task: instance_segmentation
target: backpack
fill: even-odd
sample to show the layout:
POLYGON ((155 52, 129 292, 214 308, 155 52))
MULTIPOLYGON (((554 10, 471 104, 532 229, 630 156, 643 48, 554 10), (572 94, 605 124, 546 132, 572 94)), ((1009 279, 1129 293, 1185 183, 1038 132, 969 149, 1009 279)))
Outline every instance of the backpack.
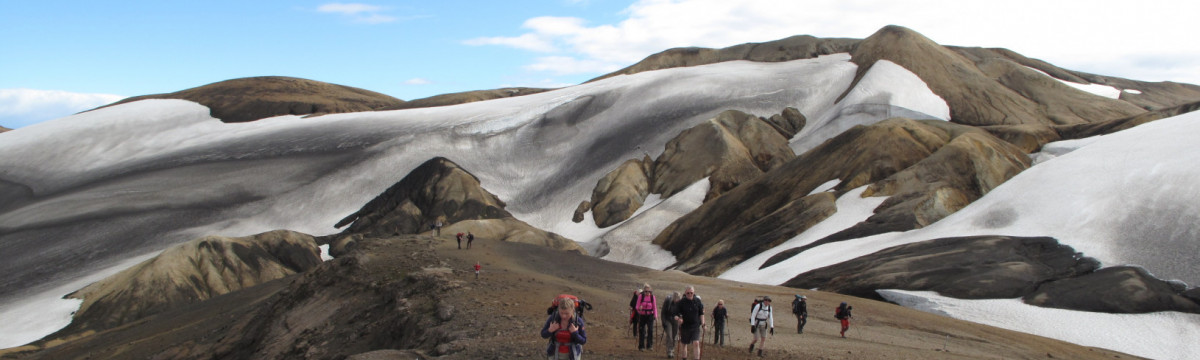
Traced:
POLYGON ((639 296, 635 309, 639 315, 653 315, 656 305, 656 297, 652 294, 648 295, 644 293, 639 296))
POLYGON ((547 310, 547 315, 552 315, 557 311, 561 299, 571 299, 577 304, 575 309, 577 317, 582 318, 584 317, 584 310, 592 310, 592 305, 581 299, 573 295, 565 294, 561 294, 554 298, 550 306, 547 310))
POLYGON ((835 318, 841 320, 845 318, 843 311, 844 308, 840 307, 838 307, 835 311, 835 318))
POLYGON ((756 320, 761 321, 765 321, 770 317, 772 308, 760 303, 760 307, 757 314, 754 314, 756 320))
POLYGON ((795 314, 800 314, 801 312, 800 305, 801 307, 801 300, 797 299, 793 301, 792 306, 792 313, 795 314))

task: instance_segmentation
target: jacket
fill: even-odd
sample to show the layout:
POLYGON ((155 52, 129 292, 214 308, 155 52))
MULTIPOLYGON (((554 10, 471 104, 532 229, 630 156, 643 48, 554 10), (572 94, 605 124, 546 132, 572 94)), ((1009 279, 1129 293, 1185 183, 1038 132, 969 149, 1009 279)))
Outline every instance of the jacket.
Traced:
MULTIPOLYGON (((586 344, 587 340, 585 330, 584 321, 581 317, 575 316, 573 323, 580 329, 571 335, 571 343, 568 345, 572 359, 578 359, 582 352, 582 345, 586 344)), ((562 320, 557 312, 548 317, 541 331, 541 336, 549 341, 548 347, 546 352, 546 356, 551 356, 555 354, 557 350, 556 344, 553 338, 554 333, 549 331, 549 326, 562 320)))

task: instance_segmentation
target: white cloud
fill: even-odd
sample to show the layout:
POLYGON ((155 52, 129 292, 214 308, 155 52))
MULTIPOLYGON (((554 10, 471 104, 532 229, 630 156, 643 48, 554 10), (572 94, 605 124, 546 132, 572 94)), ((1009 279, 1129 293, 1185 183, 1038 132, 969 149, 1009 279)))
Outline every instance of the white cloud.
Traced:
POLYGON ((56 90, 14 89, 0 89, 0 126, 11 128, 17 128, 48 120, 66 116, 121 100, 124 96, 105 94, 76 93, 56 90))
MULTIPOLYGON (((1200 2, 1182 2, 1171 0, 1147 0, 1138 2, 1066 0, 1015 0, 1004 2, 921 0, 900 1, 868 0, 816 0, 804 1, 746 0, 639 0, 624 10, 625 19, 616 23, 588 25, 582 18, 536 17, 526 20, 521 27, 530 31, 516 37, 488 37, 467 41, 472 45, 500 45, 546 53, 578 62, 597 61, 628 66, 652 54, 674 47, 696 46, 719 48, 750 42, 763 42, 795 35, 811 35, 819 37, 865 38, 884 26, 893 24, 908 27, 943 45, 1002 47, 1070 69, 1151 81, 1166 80, 1200 83, 1200 74, 1195 63, 1172 70, 1134 62, 1129 59, 1149 53, 1167 54, 1162 61, 1177 64, 1200 56, 1200 49, 1190 45, 1192 15, 1200 11, 1200 2)), ((557 72, 557 68, 544 64, 542 56, 526 68, 557 72)))
POLYGON ((622 67, 614 63, 596 60, 582 60, 571 57, 561 56, 538 57, 535 63, 525 66, 526 69, 536 71, 550 72, 556 75, 567 75, 591 73, 604 73, 618 70, 622 67))
POLYGON ((393 22, 399 19, 393 16, 384 14, 387 9, 380 6, 358 3, 329 3, 321 5, 317 8, 317 12, 339 14, 350 19, 357 23, 376 24, 393 22))
POLYGON ((431 84, 433 83, 429 80, 422 78, 415 78, 404 81, 404 84, 411 85, 426 85, 431 84))
POLYGON ((382 7, 373 5, 354 3, 330 3, 322 5, 317 8, 318 12, 333 13, 338 13, 346 15, 355 15, 363 13, 373 13, 381 11, 382 7))
POLYGON ((539 35, 531 33, 515 37, 486 37, 471 39, 463 42, 467 45, 501 45, 526 50, 538 52, 555 52, 559 51, 556 47, 539 35))

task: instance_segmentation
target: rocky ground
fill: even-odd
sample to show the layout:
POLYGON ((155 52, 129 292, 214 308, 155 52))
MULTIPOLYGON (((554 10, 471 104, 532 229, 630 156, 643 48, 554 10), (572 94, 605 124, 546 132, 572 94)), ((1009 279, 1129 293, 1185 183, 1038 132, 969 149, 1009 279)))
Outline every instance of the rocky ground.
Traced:
POLYGON ((780 359, 1072 358, 1129 358, 1133 356, 946 318, 885 303, 836 294, 772 286, 753 285, 603 261, 585 255, 533 245, 477 239, 472 249, 457 249, 452 235, 435 239, 424 234, 364 239, 356 250, 307 272, 233 293, 113 329, 68 340, 48 340, 4 354, 0 358, 41 359, 199 359, 203 358, 388 359, 494 359, 539 358, 547 344, 538 335, 549 301, 560 293, 575 294, 595 305, 586 315, 589 341, 585 348, 585 358, 622 359, 666 358, 664 344, 656 344, 654 352, 639 352, 627 326, 629 298, 636 287, 649 282, 660 298, 693 284, 710 309, 721 298, 731 310, 731 341, 722 349, 706 343, 703 354, 706 359, 754 358, 749 354, 748 307, 754 296, 769 295, 777 300, 776 335, 769 340, 766 357, 780 359), (811 317, 804 334, 796 334, 794 318, 784 313, 795 293, 809 296, 811 317), (855 306, 855 318, 848 338, 840 339, 833 309, 843 300, 855 306), (471 268, 477 261, 484 267, 477 281, 471 268))

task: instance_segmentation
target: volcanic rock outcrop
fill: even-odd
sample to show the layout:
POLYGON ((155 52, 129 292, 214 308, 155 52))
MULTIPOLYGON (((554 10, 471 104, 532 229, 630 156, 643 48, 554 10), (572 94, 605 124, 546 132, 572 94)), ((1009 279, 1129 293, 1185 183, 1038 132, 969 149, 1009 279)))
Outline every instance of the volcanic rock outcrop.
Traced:
POLYGON ((205 300, 223 294, 254 286, 313 268, 321 263, 320 252, 312 236, 285 230, 278 230, 247 237, 235 238, 208 236, 170 247, 155 257, 86 287, 67 296, 84 300, 70 325, 56 334, 60 336, 92 330, 102 330, 118 326, 183 305, 205 300))
POLYGON ((504 209, 505 203, 482 187, 477 178, 448 159, 438 157, 427 161, 414 169, 405 177, 354 213, 335 224, 338 229, 349 225, 333 242, 335 247, 346 247, 344 238, 359 235, 369 237, 424 233, 430 231, 430 225, 440 221, 445 225, 441 230, 443 235, 469 231, 478 238, 483 237, 493 240, 539 244, 558 249, 584 251, 578 244, 559 235, 538 229, 516 219, 504 209))
MULTIPOLYGON (((653 162, 648 158, 628 160, 599 181, 594 189, 590 203, 596 225, 603 228, 625 221, 640 208, 649 193, 661 194, 664 198, 669 197, 702 179, 709 178, 711 184, 705 198, 706 202, 785 163, 796 156, 788 146, 788 140, 804 127, 806 119, 797 109, 787 108, 781 113, 765 119, 734 110, 722 112, 712 119, 684 131, 667 143, 664 152, 653 162)), ((578 210, 575 217, 582 217, 578 210)))
POLYGON ((212 116, 226 123, 248 122, 281 115, 314 115, 379 110, 400 106, 405 101, 372 91, 316 81, 289 77, 267 76, 232 79, 172 93, 138 96, 124 99, 108 106, 148 99, 179 99, 192 101, 208 107, 212 116))
POLYGON ((759 178, 735 188, 676 221, 659 235, 653 242, 673 252, 681 261, 675 267, 695 274, 716 275, 734 264, 791 238, 835 211, 832 207, 835 197, 828 194, 810 194, 821 184, 831 180, 840 180, 836 188, 836 196, 858 187, 875 183, 865 194, 889 194, 892 198, 876 209, 874 218, 834 236, 845 238, 852 234, 866 234, 913 229, 935 221, 973 201, 992 188, 1027 167, 1030 159, 1014 146, 972 127, 937 121, 918 121, 894 118, 869 126, 858 126, 849 130, 759 178), (814 207, 831 207, 814 214, 814 207))
POLYGON ((1042 285, 1034 292, 1024 295, 1023 299, 1026 303, 1039 306, 1097 312, 1118 313, 1145 313, 1163 311, 1174 311, 1194 313, 1200 313, 1200 306, 1195 299, 1181 293, 1187 288, 1181 283, 1171 283, 1155 278, 1144 269, 1135 267, 1118 266, 1101 269, 1086 275, 1050 282, 1042 285))
POLYGON ((1055 239, 1042 237, 1028 238, 997 236, 937 239, 897 246, 841 263, 799 274, 786 282, 785 286, 801 288, 814 288, 862 297, 883 300, 874 290, 881 289, 898 289, 920 291, 935 291, 943 295, 964 299, 1015 298, 1031 293, 1044 283, 1090 273, 1099 267, 1099 262, 1094 259, 1082 256, 1069 246, 1059 244, 1055 239))

